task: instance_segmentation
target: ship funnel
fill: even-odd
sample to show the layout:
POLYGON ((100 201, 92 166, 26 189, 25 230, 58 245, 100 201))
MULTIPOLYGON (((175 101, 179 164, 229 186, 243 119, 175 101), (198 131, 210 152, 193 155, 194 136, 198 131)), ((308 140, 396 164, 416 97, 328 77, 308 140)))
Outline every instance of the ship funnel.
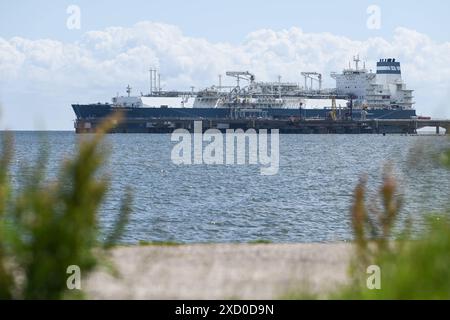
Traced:
POLYGON ((380 59, 380 60, 377 64, 377 74, 396 74, 400 75, 401 71, 400 62, 397 62, 396 59, 380 59))

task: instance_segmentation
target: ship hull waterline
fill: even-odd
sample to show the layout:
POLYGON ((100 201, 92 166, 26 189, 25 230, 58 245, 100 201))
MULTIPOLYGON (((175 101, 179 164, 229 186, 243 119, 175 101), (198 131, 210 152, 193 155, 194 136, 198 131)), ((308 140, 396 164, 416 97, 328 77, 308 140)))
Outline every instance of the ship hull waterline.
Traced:
POLYGON ((383 109, 363 111, 358 109, 354 110, 335 110, 338 120, 331 120, 330 115, 331 109, 281 109, 271 108, 255 110, 253 114, 249 112, 244 116, 236 117, 236 112, 228 108, 120 108, 107 104, 97 105, 71 105, 76 115, 75 128, 76 133, 92 133, 105 118, 117 111, 123 112, 124 118, 118 125, 111 129, 111 133, 171 133, 176 129, 181 128, 193 131, 195 121, 202 121, 203 130, 214 128, 224 132, 228 129, 279 129, 280 133, 311 134, 325 134, 329 133, 352 134, 372 133, 379 134, 391 133, 406 134, 416 134, 417 126, 414 121, 416 117, 415 110, 401 110, 383 109))

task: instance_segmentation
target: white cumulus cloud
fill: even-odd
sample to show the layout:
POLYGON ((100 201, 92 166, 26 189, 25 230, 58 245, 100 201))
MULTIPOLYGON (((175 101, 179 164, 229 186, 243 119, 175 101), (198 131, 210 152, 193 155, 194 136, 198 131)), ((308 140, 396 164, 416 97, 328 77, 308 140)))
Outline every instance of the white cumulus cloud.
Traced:
MULTIPOLYGON (((367 61, 367 69, 375 69, 375 63, 379 58, 392 57, 402 61, 403 76, 409 87, 416 89, 417 106, 421 113, 434 112, 436 116, 450 116, 449 112, 443 108, 450 93, 450 42, 436 42, 428 36, 417 31, 398 27, 390 39, 375 37, 360 41, 328 33, 307 33, 296 27, 279 31, 264 29, 251 32, 238 44, 212 42, 205 39, 186 36, 177 26, 152 22, 140 22, 131 27, 115 27, 86 32, 77 42, 69 43, 48 39, 33 40, 16 37, 9 39, 0 38, 0 88, 3 96, 7 96, 9 88, 14 88, 15 93, 20 93, 20 88, 26 86, 47 97, 62 95, 68 92, 82 96, 79 100, 86 102, 88 98, 100 99, 99 92, 103 92, 103 101, 115 94, 116 90, 130 84, 140 91, 148 92, 148 70, 150 66, 160 68, 163 86, 168 89, 188 89, 191 85, 202 87, 216 83, 218 74, 223 74, 228 70, 250 70, 261 80, 275 80, 279 74, 287 81, 301 82, 300 71, 315 71, 323 73, 326 86, 334 86, 334 81, 327 75, 332 71, 340 71, 354 55, 358 54, 367 61)), ((68 120, 73 118, 68 105, 68 120)))

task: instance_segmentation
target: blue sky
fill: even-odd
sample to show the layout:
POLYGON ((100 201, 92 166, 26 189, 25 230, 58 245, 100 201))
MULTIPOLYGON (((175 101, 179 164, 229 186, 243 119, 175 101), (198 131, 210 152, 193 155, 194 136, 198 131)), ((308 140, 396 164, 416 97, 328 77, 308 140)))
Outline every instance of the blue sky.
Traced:
POLYGON ((410 28, 429 35, 436 40, 448 40, 450 2, 441 0, 413 1, 407 0, 383 1, 351 0, 327 1, 321 0, 307 1, 283 0, 279 1, 239 0, 218 1, 210 0, 182 1, 178 0, 150 1, 135 0, 121 1, 91 0, 80 1, 72 0, 52 1, 48 0, 34 1, 1 1, 0 8, 0 30, 3 37, 21 36, 33 39, 42 38, 49 38, 67 41, 76 40, 84 31, 101 29, 111 26, 130 26, 137 22, 146 20, 162 22, 179 26, 187 36, 202 37, 212 41, 225 41, 238 42, 250 32, 257 29, 268 28, 277 30, 297 26, 308 32, 330 32, 360 40, 375 35, 389 37, 397 26, 410 28), (66 15, 65 10, 71 3, 81 7, 83 25, 81 31, 73 31, 65 28, 66 15), (370 30, 365 27, 367 7, 373 4, 379 5, 382 10, 382 28, 378 30, 370 30))
POLYGON ((397 54, 404 60, 404 79, 416 92, 419 112, 437 116, 450 114, 443 107, 450 98, 449 88, 446 82, 450 78, 445 55, 450 54, 449 23, 450 1, 363 1, 359 0, 329 1, 211 1, 91 1, 0 1, 0 39, 4 41, 0 49, 0 100, 3 109, 0 127, 19 129, 71 129, 74 116, 70 108, 72 102, 106 101, 130 82, 139 90, 145 88, 147 64, 156 63, 167 76, 165 85, 173 87, 195 85, 201 86, 215 80, 217 72, 226 68, 239 66, 257 69, 262 78, 275 77, 276 67, 296 81, 290 71, 293 67, 317 69, 322 72, 338 71, 352 55, 367 50, 366 57, 372 65, 383 54, 397 54), (81 30, 69 30, 66 26, 67 6, 77 4, 81 10, 81 30), (374 4, 381 8, 381 30, 367 29, 367 7, 374 4), (216 61, 206 59, 196 60, 195 51, 199 49, 204 52, 219 52, 216 61), (125 42, 114 39, 118 35, 106 30, 112 26, 122 27, 120 35, 129 39, 125 42), (186 52, 170 43, 170 39, 187 44, 186 52), (164 24, 156 26, 159 32, 154 32, 155 25, 135 26, 140 21, 164 24), (124 70, 115 74, 114 81, 104 76, 112 70, 124 70), (134 32, 144 32, 148 38, 132 38, 134 32), (300 42, 310 38, 312 43, 305 49, 300 42), (440 52, 430 59, 429 66, 426 61, 428 53, 440 52), (82 69, 102 64, 97 71, 82 69), (381 40, 390 42, 387 49, 378 48, 384 44, 381 40), (285 57, 285 51, 294 50, 289 56, 285 57), (262 66, 260 64, 273 64, 273 68, 262 66), (428 79, 423 75, 436 74, 428 79), (252 34, 263 29, 267 32, 252 34), (44 38, 55 42, 42 42, 44 38), (264 37, 270 45, 264 45, 264 37), (301 58, 296 52, 301 49, 301 58), (130 76, 127 69, 134 71, 130 76), (264 56, 257 51, 264 50, 264 56), (110 64, 103 64, 109 58, 110 64), (282 30, 290 30, 287 35, 282 30), (17 37, 23 40, 10 40, 17 37), (164 57, 169 53, 171 58, 164 57))

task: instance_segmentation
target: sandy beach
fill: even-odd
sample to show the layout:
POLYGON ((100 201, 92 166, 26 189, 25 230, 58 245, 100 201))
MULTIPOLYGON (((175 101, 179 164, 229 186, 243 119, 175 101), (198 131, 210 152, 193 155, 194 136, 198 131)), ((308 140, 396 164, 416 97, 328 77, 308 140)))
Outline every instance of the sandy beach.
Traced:
POLYGON ((104 268, 98 270, 89 276, 83 284, 83 290, 90 299, 275 299, 284 298, 293 293, 312 292, 322 297, 348 280, 348 265, 352 250, 351 244, 341 243, 330 244, 206 244, 184 245, 152 245, 114 248, 110 260, 114 266, 115 272, 108 271, 104 268))

